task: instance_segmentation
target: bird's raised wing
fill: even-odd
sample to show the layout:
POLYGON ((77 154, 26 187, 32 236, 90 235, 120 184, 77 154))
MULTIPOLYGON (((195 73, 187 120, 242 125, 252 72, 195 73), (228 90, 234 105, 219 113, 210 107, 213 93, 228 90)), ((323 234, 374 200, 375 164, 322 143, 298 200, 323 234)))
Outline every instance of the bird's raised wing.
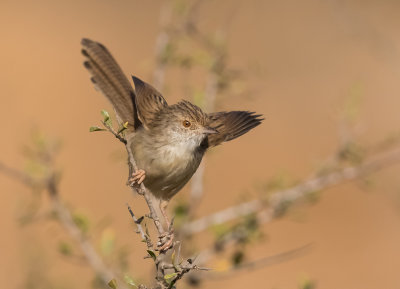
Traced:
POLYGON ((250 130, 259 125, 263 119, 261 115, 246 111, 232 111, 228 112, 219 112, 207 114, 210 120, 209 125, 212 128, 216 129, 219 132, 215 134, 210 134, 208 137, 208 146, 211 147, 218 145, 224 142, 232 140, 246 133, 250 130))
POLYGON ((169 106, 166 101, 161 94, 155 88, 136 77, 132 76, 133 81, 135 86, 135 90, 136 96, 135 101, 137 108, 138 112, 138 116, 140 120, 144 125, 146 127, 153 121, 156 114, 165 107, 169 106))
POLYGON ((91 74, 92 76, 91 80, 97 89, 98 89, 106 96, 113 106, 118 116, 123 123, 128 122, 128 127, 132 128, 137 127, 141 124, 138 119, 134 101, 135 95, 132 86, 120 67, 105 46, 100 43, 84 38, 81 42, 82 48, 83 46, 82 53, 86 59, 84 65, 91 74))

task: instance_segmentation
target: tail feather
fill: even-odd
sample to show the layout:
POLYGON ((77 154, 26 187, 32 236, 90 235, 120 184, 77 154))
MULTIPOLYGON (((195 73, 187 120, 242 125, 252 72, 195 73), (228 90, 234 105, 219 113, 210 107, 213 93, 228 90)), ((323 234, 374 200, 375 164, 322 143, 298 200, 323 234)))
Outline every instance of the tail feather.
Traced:
POLYGON ((102 92, 112 104, 118 116, 122 122, 128 122, 130 129, 136 128, 140 125, 140 121, 138 119, 135 104, 135 94, 129 81, 115 60, 107 49, 100 43, 85 38, 80 42, 83 47, 82 52, 86 59, 84 63, 85 68, 89 71, 92 76, 91 80, 94 84, 96 88, 102 92))

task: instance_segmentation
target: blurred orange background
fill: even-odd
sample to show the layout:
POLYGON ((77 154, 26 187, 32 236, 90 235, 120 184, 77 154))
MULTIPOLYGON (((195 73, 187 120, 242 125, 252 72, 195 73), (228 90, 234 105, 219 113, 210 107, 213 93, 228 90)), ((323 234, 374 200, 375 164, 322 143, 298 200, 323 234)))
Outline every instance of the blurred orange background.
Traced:
MULTIPOLYGON (((197 20, 205 33, 213 33, 219 29, 226 29, 229 66, 241 70, 251 95, 225 97, 217 101, 216 110, 252 110, 264 114, 266 119, 262 125, 239 139, 216 148, 206 159, 205 194, 197 215, 202 216, 236 204, 246 196, 250 198, 257 196, 258 187, 277 174, 286 172, 294 179, 305 179, 315 170, 319 163, 330 156, 340 144, 340 109, 355 93, 361 102, 358 118, 362 141, 372 145, 400 129, 400 5, 397 1, 317 0, 297 1, 202 1, 197 20)), ((111 109, 105 98, 94 89, 82 64, 83 58, 80 53, 80 39, 87 37, 105 44, 120 64, 127 75, 134 74, 150 82, 154 66, 155 42, 160 30, 159 15, 165 1, 107 0, 65 1, 4 1, 0 2, 0 30, 2 35, 0 61, 2 135, 0 161, 16 168, 23 168, 25 164, 20 149, 29 139, 32 129, 38 128, 47 135, 61 139, 63 147, 56 163, 62 168, 61 195, 69 207, 87 215, 93 225, 104 221, 117 237, 118 245, 126 247, 129 252, 130 274, 148 281, 151 261, 142 259, 144 247, 133 230, 125 205, 128 201, 142 215, 145 211, 142 199, 132 196, 125 184, 127 173, 121 145, 106 133, 88 133, 89 126, 100 124, 100 109, 111 109)), ((400 288, 400 200, 399 165, 374 174, 372 189, 365 192, 355 183, 348 183, 325 191, 315 205, 296 206, 284 217, 263 227, 265 240, 252 245, 248 259, 272 255, 310 243, 315 245, 309 253, 282 263, 237 274, 231 278, 204 282, 204 288, 298 288, 303 279, 315 280, 317 288, 400 288)), ((93 277, 93 271, 83 263, 65 260, 57 250, 57 243, 69 238, 56 222, 39 221, 27 226, 20 226, 17 220, 30 196, 25 187, 0 174, 1 213, 0 264, 0 285, 9 288, 40 288, 27 285, 28 277, 43 272, 54 288, 86 288, 93 277)), ((177 72, 166 77, 164 96, 170 104, 187 97, 173 87, 183 79, 177 72)), ((98 247, 98 233, 94 231, 91 242, 98 247)), ((186 187, 173 202, 188 195, 186 187)))

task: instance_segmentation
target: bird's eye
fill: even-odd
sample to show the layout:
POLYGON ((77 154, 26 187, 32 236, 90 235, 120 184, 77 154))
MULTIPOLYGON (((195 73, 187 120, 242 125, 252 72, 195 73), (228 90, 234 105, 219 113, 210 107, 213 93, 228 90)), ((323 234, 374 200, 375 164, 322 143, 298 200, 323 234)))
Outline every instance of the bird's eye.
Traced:
POLYGON ((191 123, 187 120, 185 120, 182 122, 183 126, 187 128, 191 126, 191 123))

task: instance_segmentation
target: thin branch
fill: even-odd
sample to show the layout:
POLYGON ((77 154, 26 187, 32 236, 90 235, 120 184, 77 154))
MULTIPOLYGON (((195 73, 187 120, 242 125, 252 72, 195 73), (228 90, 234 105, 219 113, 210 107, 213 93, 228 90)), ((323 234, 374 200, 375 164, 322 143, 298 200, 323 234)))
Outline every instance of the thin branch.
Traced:
POLYGON ((55 211, 61 223, 66 230, 73 239, 78 243, 82 250, 83 254, 90 265, 105 284, 109 284, 107 283, 114 278, 118 280, 119 287, 123 288, 127 288, 122 280, 110 269, 106 266, 102 259, 97 253, 95 249, 82 233, 73 220, 70 212, 62 203, 58 196, 51 194, 51 199, 54 211, 55 211))
MULTIPOLYGON (((166 242, 168 237, 163 228, 153 205, 152 199, 149 193, 142 182, 139 187, 137 186, 131 186, 132 191, 141 194, 144 198, 149 208, 150 212, 150 217, 153 221, 158 232, 158 236, 159 240, 158 244, 162 244, 166 242)), ((170 288, 167 283, 165 279, 165 274, 164 270, 161 265, 165 260, 166 255, 167 251, 172 248, 168 248, 165 250, 160 251, 158 256, 155 259, 156 272, 157 288, 163 289, 170 288)), ((131 143, 129 138, 125 146, 126 150, 128 154, 129 166, 130 167, 129 172, 138 170, 131 148, 131 143)))
POLYGON ((225 271, 220 272, 216 271, 213 271, 204 278, 204 280, 216 279, 232 277, 233 275, 250 270, 258 269, 288 261, 303 255, 310 251, 313 245, 311 243, 303 246, 274 255, 261 258, 252 261, 244 262, 225 271))
POLYGON ((171 6, 168 2, 161 10, 160 15, 160 26, 162 27, 156 39, 155 51, 155 55, 156 63, 153 74, 153 86, 159 90, 163 90, 164 84, 166 64, 164 57, 165 52, 167 47, 170 43, 170 36, 167 27, 170 21, 171 17, 171 6))
MULTIPOLYGON (((130 186, 133 192, 139 194, 143 196, 149 208, 150 212, 150 217, 153 221, 157 229, 160 236, 165 232, 162 226, 152 202, 152 200, 143 182, 138 186, 130 186)), ((120 133, 116 132, 110 124, 103 121, 104 127, 110 132, 119 140, 124 144, 128 155, 129 176, 130 175, 139 169, 138 168, 131 149, 131 138, 126 138, 122 137, 120 133)))
POLYGON ((9 167, 4 164, 0 162, 0 172, 5 175, 11 178, 16 180, 22 184, 30 188, 39 186, 41 183, 36 181, 32 178, 20 171, 13 168, 9 167))
MULTIPOLYGON (((159 235, 160 236, 164 234, 164 230, 159 219, 154 206, 153 205, 152 199, 149 193, 146 188, 142 182, 139 187, 135 186, 131 186, 132 191, 137 193, 143 196, 149 208, 150 212, 150 217, 153 221, 155 225, 159 235)), ((133 172, 138 170, 138 168, 131 149, 131 144, 130 140, 128 140, 126 145, 125 146, 129 159, 129 166, 133 168, 133 172)))
POLYGON ((145 233, 141 224, 143 217, 137 219, 132 210, 130 206, 127 203, 128 211, 130 212, 131 216, 135 223, 137 227, 137 234, 138 232, 141 236, 143 241, 145 241, 148 248, 148 249, 152 250, 153 249, 153 245, 152 243, 149 235, 145 233))
MULTIPOLYGON (((215 104, 217 96, 220 92, 219 80, 222 76, 219 68, 224 66, 221 65, 224 53, 224 52, 217 49, 210 49, 210 53, 212 57, 212 61, 214 64, 209 69, 207 77, 206 86, 204 92, 204 101, 205 99, 204 109, 209 112, 213 112, 215 109, 215 104)), ((191 197, 189 214, 193 216, 201 201, 204 191, 203 181, 204 177, 205 168, 204 159, 200 165, 196 172, 193 176, 191 181, 191 185, 190 196, 191 197)), ((196 26, 192 23, 193 29, 196 26)), ((187 30, 184 32, 189 33, 189 31, 187 30)))
POLYGON ((113 278, 117 279, 119 283, 119 288, 127 288, 124 282, 119 278, 115 272, 106 266, 102 259, 91 244, 84 235, 74 221, 69 209, 63 204, 59 197, 56 174, 53 171, 48 178, 41 182, 36 181, 28 175, 24 173, 0 163, 0 172, 16 180, 29 188, 35 188, 38 184, 47 189, 49 197, 51 201, 52 207, 57 215, 61 224, 67 232, 77 243, 79 245, 86 260, 100 278, 106 284, 113 278))
MULTIPOLYGON (((203 181, 204 177, 205 167, 205 160, 203 160, 197 170, 193 176, 191 181, 190 198, 190 205, 189 212, 191 216, 193 216, 201 201, 204 191, 203 181)), ((218 86, 218 81, 219 75, 212 67, 210 72, 209 70, 205 91, 205 109, 210 112, 214 111, 216 97, 219 91, 218 86)), ((219 56, 215 54, 214 59, 215 63, 218 60, 219 56)))
POLYGON ((198 265, 194 264, 194 260, 190 259, 188 259, 182 264, 163 264, 161 265, 163 269, 173 269, 175 274, 168 287, 169 288, 175 288, 174 286, 176 283, 178 281, 186 274, 192 271, 208 271, 212 269, 204 267, 199 267, 198 265))
POLYGON ((127 140, 121 135, 121 133, 116 132, 112 126, 108 123, 107 123, 104 121, 102 121, 103 126, 117 138, 118 140, 126 145, 127 144, 127 140))
POLYGON ((275 217, 277 212, 281 206, 288 202, 292 202, 305 196, 310 193, 324 189, 368 175, 379 170, 400 163, 400 147, 389 152, 379 154, 378 156, 373 157, 359 166, 349 167, 318 177, 311 179, 291 188, 276 192, 268 199, 268 206, 265 210, 265 203, 258 199, 254 200, 234 206, 204 217, 189 223, 183 227, 182 232, 186 234, 193 234, 198 233, 212 226, 224 223, 255 212, 261 212, 261 219, 263 223, 269 222, 275 217))
POLYGON ((188 212, 189 216, 193 218, 201 202, 203 196, 204 190, 204 186, 203 182, 205 167, 205 160, 203 159, 194 175, 192 177, 190 184, 190 193, 189 208, 188 212))

